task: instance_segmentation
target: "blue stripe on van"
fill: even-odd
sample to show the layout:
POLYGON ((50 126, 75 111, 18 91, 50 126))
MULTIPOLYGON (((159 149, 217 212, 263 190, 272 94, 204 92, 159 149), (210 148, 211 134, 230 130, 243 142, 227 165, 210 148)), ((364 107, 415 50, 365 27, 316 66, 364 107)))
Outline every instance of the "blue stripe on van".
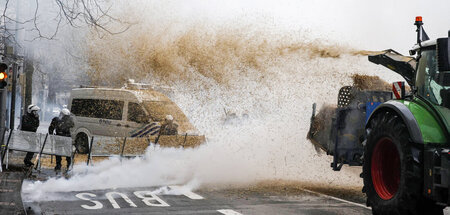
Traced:
POLYGON ((156 135, 160 130, 159 129, 154 132, 149 135, 151 136, 156 135))
POLYGON ((156 126, 152 128, 143 134, 139 136, 142 137, 153 131, 156 131, 153 133, 157 134, 155 133, 159 132, 160 128, 160 126, 156 126))
POLYGON ((154 122, 150 124, 141 129, 135 133, 131 135, 131 137, 135 137, 140 135, 149 129, 150 129, 157 124, 154 122))

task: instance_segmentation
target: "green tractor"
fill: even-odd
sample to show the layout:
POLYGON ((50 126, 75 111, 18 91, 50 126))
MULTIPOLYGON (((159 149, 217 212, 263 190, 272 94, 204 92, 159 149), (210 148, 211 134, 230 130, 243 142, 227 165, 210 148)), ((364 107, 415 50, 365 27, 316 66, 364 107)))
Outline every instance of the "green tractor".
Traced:
POLYGON ((450 62, 450 30, 448 37, 430 40, 423 29, 422 17, 416 17, 417 35, 417 43, 410 52, 411 57, 404 56, 392 50, 369 54, 369 61, 382 65, 401 75, 411 87, 410 91, 406 93, 403 82, 393 83, 393 93, 389 91, 372 91, 356 89, 349 87, 341 88, 338 98, 338 106, 333 112, 331 119, 322 123, 320 128, 314 125, 317 117, 314 104, 310 131, 307 136, 315 145, 326 151, 328 155, 333 156, 332 169, 338 171, 345 164, 352 166, 362 166, 362 176, 364 183, 363 191, 367 197, 367 205, 372 207, 373 214, 443 214, 443 209, 450 204, 450 62))

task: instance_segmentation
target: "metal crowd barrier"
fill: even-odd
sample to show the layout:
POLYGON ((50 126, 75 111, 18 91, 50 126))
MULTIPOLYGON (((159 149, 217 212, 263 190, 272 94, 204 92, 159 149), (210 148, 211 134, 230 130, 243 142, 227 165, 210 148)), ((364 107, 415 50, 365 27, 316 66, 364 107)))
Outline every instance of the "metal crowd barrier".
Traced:
POLYGON ((122 159, 124 157, 132 157, 143 156, 148 146, 152 143, 158 144, 162 147, 195 147, 205 142, 205 136, 191 135, 183 134, 185 135, 164 135, 158 136, 136 137, 135 138, 129 137, 116 137, 96 136, 92 136, 89 145, 90 150, 86 162, 88 166, 91 161, 93 157, 103 157, 118 156, 122 159))
POLYGON ((149 146, 151 142, 154 142, 154 138, 148 138, 144 137, 142 138, 120 137, 93 136, 92 136, 90 141, 89 148, 89 152, 87 160, 87 164, 88 166, 93 157, 105 157, 118 156, 122 159, 124 157, 132 157, 143 156, 147 147, 149 146))
MULTIPOLYGON (((103 157, 118 156, 122 159, 124 157, 130 157, 143 156, 148 146, 152 143, 158 144, 162 147, 195 147, 205 142, 205 136, 192 136, 186 134, 182 135, 168 135, 141 137, 118 137, 92 136, 89 142, 89 151, 86 162, 88 166, 93 157, 103 157)), ((3 150, 1 154, 0 165, 0 170, 6 156, 6 167, 8 164, 8 150, 38 153, 37 165, 35 166, 36 170, 40 165, 42 154, 68 157, 72 157, 72 162, 76 152, 73 146, 73 139, 68 137, 30 132, 18 130, 0 129, 0 142, 3 150)))
POLYGON ((38 153, 37 165, 35 166, 36 170, 40 165, 42 154, 69 157, 73 158, 74 154, 72 143, 73 142, 71 137, 67 137, 54 135, 44 134, 26 131, 5 129, 1 138, 0 138, 4 144, 2 145, 3 151, 1 157, 1 163, 4 163, 6 156, 6 168, 8 165, 8 160, 9 150, 38 153))

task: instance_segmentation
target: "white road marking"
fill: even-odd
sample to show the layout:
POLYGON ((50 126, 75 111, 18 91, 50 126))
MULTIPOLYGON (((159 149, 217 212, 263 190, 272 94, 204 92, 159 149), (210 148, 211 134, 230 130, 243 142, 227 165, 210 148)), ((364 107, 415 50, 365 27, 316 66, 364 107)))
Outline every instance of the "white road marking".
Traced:
POLYGON ((116 192, 109 192, 105 194, 105 195, 110 202, 112 206, 116 209, 120 209, 120 207, 116 201, 115 202, 114 195, 117 195, 121 197, 132 207, 137 207, 127 195, 122 193, 116 192))
POLYGON ((187 190, 184 188, 180 186, 168 186, 172 189, 176 189, 180 190, 182 194, 191 199, 196 200, 204 199, 203 197, 191 191, 187 190))
POLYGON ((156 195, 152 193, 150 192, 152 191, 135 191, 134 194, 136 196, 139 198, 141 198, 144 203, 148 206, 165 207, 169 207, 170 205, 156 195), (154 202, 156 201, 157 203, 154 202))
POLYGON ((82 208, 92 210, 101 209, 103 208, 103 204, 101 202, 92 200, 89 197, 97 197, 95 196, 97 195, 90 193, 79 193, 75 195, 78 199, 89 201, 95 204, 93 206, 87 205, 81 205, 82 208), (86 196, 90 196, 88 197, 86 196))
POLYGON ((219 212, 225 215, 242 215, 242 214, 233 210, 229 209, 219 209, 221 210, 216 210, 219 212))
POLYGON ((357 206, 371 210, 371 208, 366 206, 362 204, 357 203, 349 201, 335 197, 320 193, 306 189, 302 188, 300 188, 300 189, 310 193, 312 193, 320 196, 329 198, 342 202, 357 206))

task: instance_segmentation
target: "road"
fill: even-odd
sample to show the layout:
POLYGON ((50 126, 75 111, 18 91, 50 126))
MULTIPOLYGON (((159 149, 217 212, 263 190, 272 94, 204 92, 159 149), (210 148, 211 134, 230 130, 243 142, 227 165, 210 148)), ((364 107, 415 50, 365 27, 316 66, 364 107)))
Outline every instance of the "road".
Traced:
MULTIPOLYGON (((105 190, 99 190, 94 187, 90 191, 52 193, 45 195, 45 199, 30 199, 30 193, 22 192, 22 199, 28 214, 219 214, 233 215, 246 214, 348 214, 371 214, 370 210, 363 205, 307 191, 303 189, 297 189, 297 183, 291 184, 269 185, 258 189, 240 188, 227 189, 205 188, 194 192, 188 192, 178 187, 155 187, 125 188, 105 190), (159 190, 161 192, 153 192, 159 190)), ((11 153, 10 162, 10 169, 13 163, 18 165, 22 163, 23 153, 11 153)), ((33 171, 33 178, 47 178, 55 175, 52 169, 42 169, 38 177, 34 177, 37 172, 33 171)), ((0 205, 0 210, 6 207, 0 205)))
MULTIPOLYGON (((56 193, 52 194, 52 198, 41 201, 30 201, 24 200, 25 205, 28 210, 28 214, 39 214, 44 211, 47 214, 224 214, 228 215, 251 214, 323 214, 321 215, 344 214, 348 215, 357 214, 371 214, 370 209, 361 204, 356 203, 304 190, 294 195, 268 195, 264 193, 256 192, 250 192, 243 190, 204 190, 195 192, 183 191, 176 187, 149 187, 145 188, 132 188, 105 190, 97 190, 78 192, 56 193), (176 195, 167 193, 175 190, 176 195), (159 189, 165 192, 153 192, 159 189)), ((24 199, 27 197, 23 195, 24 199)))

